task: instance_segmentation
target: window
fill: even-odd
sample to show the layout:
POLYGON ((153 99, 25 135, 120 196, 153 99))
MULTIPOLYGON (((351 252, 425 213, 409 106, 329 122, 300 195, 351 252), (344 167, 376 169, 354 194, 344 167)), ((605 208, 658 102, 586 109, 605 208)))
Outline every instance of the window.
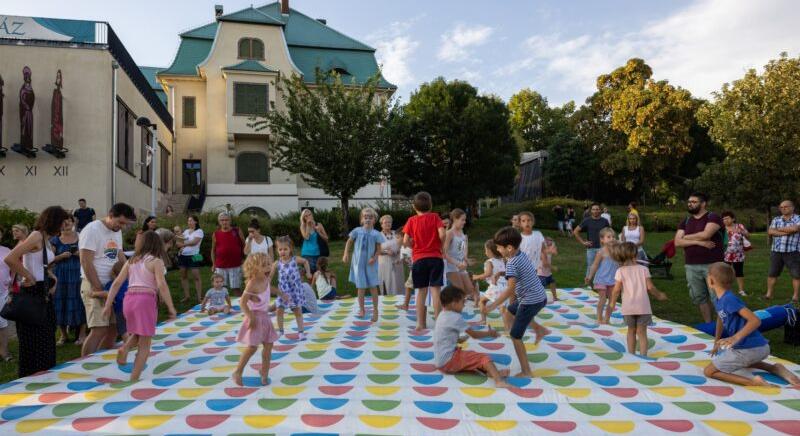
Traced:
POLYGON ((182 127, 187 128, 192 128, 196 127, 196 99, 192 96, 188 97, 184 96, 182 100, 182 112, 183 118, 182 127))
POLYGON ((255 152, 243 152, 238 155, 236 159, 236 183, 269 183, 269 165, 267 156, 263 153, 255 152))
POLYGON ((141 182, 151 186, 152 176, 152 157, 150 154, 149 148, 152 140, 152 132, 146 127, 141 127, 141 162, 140 166, 141 170, 140 179, 141 182))
POLYGON ((133 175, 134 159, 134 126, 136 117, 124 103, 118 99, 118 106, 117 146, 117 166, 133 175))
POLYGON ((241 38, 238 43, 238 59, 248 59, 263 60, 265 59, 263 42, 259 39, 253 38, 241 38))
POLYGON ((160 190, 165 193, 167 193, 169 188, 169 153, 162 143, 159 142, 159 158, 160 180, 160 190))
POLYGON ((266 114, 268 105, 268 85, 264 84, 246 83, 234 83, 234 115, 262 115, 266 114))

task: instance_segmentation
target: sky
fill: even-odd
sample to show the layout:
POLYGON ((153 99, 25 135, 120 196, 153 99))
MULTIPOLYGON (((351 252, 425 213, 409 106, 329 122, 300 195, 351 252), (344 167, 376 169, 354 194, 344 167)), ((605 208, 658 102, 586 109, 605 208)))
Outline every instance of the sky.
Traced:
MULTIPOLYGON (((421 84, 439 77, 466 80, 478 88, 481 93, 497 95, 506 100, 523 88, 535 89, 553 104, 559 105, 571 100, 581 104, 594 90, 597 76, 624 64, 630 57, 642 57, 653 69, 655 78, 688 89, 695 96, 709 98, 725 83, 741 77, 749 68, 758 68, 785 51, 791 56, 800 56, 800 8, 793 0, 677 0, 665 1, 583 0, 559 1, 507 0, 337 0, 290 0, 290 7, 313 17, 327 19, 328 25, 377 49, 376 55, 386 78, 400 87, 396 95, 404 102, 421 84)), ((108 21, 139 65, 168 67, 177 50, 180 32, 214 21, 214 4, 222 4, 226 13, 269 3, 250 0, 139 0, 135 2, 114 0, 4 0, 0 5, 1 14, 108 21)))

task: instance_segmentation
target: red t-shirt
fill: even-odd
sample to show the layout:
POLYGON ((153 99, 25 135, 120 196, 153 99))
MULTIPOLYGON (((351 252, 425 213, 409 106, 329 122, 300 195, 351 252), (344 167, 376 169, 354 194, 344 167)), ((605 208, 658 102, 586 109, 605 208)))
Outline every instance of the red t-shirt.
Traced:
POLYGON ((413 240, 412 249, 412 260, 415 261, 426 258, 442 258, 442 251, 441 253, 442 242, 439 237, 438 229, 444 227, 443 223, 438 214, 429 212, 409 218, 404 228, 404 233, 408 235, 413 240))
POLYGON ((233 228, 227 231, 217 230, 214 233, 215 242, 214 263, 214 267, 221 268, 234 268, 242 265, 243 248, 239 236, 237 229, 233 228))

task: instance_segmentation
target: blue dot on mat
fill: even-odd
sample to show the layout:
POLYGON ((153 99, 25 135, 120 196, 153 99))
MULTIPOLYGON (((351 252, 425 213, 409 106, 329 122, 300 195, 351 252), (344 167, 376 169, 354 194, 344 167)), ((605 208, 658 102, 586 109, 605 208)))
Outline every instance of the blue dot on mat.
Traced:
POLYGON ((414 401, 414 404, 421 410, 428 413, 437 414, 442 414, 447 412, 452 409, 453 403, 449 402, 439 401, 414 401))
POLYGON ((511 356, 504 354, 490 353, 489 355, 494 363, 502 365, 508 365, 510 364, 512 360, 511 356))
POLYGON ((683 343, 687 341, 687 336, 685 335, 670 335, 666 336, 662 336, 662 339, 668 341, 668 342, 678 344, 683 343))
POLYGON ((29 406, 15 406, 4 409, 0 415, 3 420, 9 421, 19 419, 24 417, 41 409, 45 405, 31 405, 29 406))
POLYGON ((349 328, 356 331, 365 331, 369 329, 369 326, 350 326, 349 328))
POLYGON ((183 332, 178 334, 178 337, 186 339, 186 338, 190 338, 195 336, 200 332, 183 332))
POLYGON ((243 385, 247 387, 260 387, 262 386, 260 377, 252 376, 248 376, 250 377, 243 377, 242 380, 243 385))
POLYGON ((506 381, 511 385, 518 388, 522 388, 532 383, 532 379, 524 377, 515 377, 509 376, 511 377, 507 377, 506 381))
POLYGON ((764 414, 769 409, 766 403, 759 401, 724 401, 728 405, 744 412, 752 414, 764 414))
POLYGON ((434 357, 434 353, 432 352, 415 351, 411 351, 408 353, 412 356, 411 357, 417 360, 424 361, 428 361, 433 359, 434 357))
POLYGON ((152 383, 157 386, 164 387, 168 387, 173 385, 179 382, 185 378, 181 377, 170 377, 168 378, 157 378, 152 380, 152 383))
POLYGON ((562 358, 566 360, 575 362, 583 360, 586 356, 586 354, 582 352, 558 352, 557 354, 562 358))
POLYGON ((658 403, 648 402, 624 402, 621 404, 630 410, 642 415, 652 416, 657 415, 661 413, 663 409, 662 405, 658 403))
POLYGON ((417 341, 421 342, 428 341, 431 339, 431 336, 424 336, 410 335, 409 338, 410 339, 413 341, 417 341))
POLYGON ((343 359, 351 360, 360 357, 364 351, 339 348, 334 352, 337 356, 343 359))
POLYGON ((617 341, 610 339, 606 338, 602 338, 602 340, 608 347, 617 352, 625 353, 626 351, 626 347, 621 343, 617 341))
POLYGON ((548 335, 547 337, 546 335, 543 339, 548 342, 561 342, 563 338, 561 336, 557 336, 548 335))
POLYGON ((412 374, 411 376, 414 381, 420 384, 427 385, 433 385, 439 383, 444 377, 440 374, 412 374))
POLYGON ((242 404, 246 399, 213 399, 206 401, 206 406, 210 409, 217 412, 230 410, 242 404))
POLYGON ((273 351, 271 354, 271 359, 274 360, 279 360, 289 354, 287 353, 277 353, 273 351))
POLYGON ((187 359, 189 363, 194 364, 196 365, 205 363, 215 358, 216 356, 211 355, 213 356, 200 356, 187 359))
POLYGON ((788 385, 788 382, 782 378, 774 374, 766 372, 754 372, 753 375, 756 376, 756 375, 760 376, 770 383, 780 385, 788 385))
POLYGON ((102 385, 102 383, 97 382, 81 381, 76 382, 71 382, 67 384, 67 388, 73 391, 84 391, 92 389, 98 386, 102 385))
POLYGON ((349 382, 353 380, 356 376, 352 374, 344 374, 340 375, 324 375, 324 379, 330 383, 335 384, 344 384, 349 382))
POLYGON ((672 377, 678 380, 688 384, 695 385, 702 385, 706 383, 706 378, 702 376, 692 375, 672 375, 672 377))
POLYGON ((620 381, 618 377, 614 376, 587 376, 586 378, 595 383, 599 385, 609 387, 618 385, 620 381))
POLYGON ((517 403, 522 410, 531 415, 536 416, 547 416, 553 414, 557 409, 557 404, 553 403, 524 402, 517 403))
POLYGON ((334 410, 341 407, 346 404, 349 400, 348 399, 330 398, 313 398, 309 400, 312 405, 319 409, 326 410, 334 410))
POLYGON ((579 314, 571 313, 563 313, 565 314, 560 314, 561 317, 572 320, 578 319, 580 315, 579 314))
POLYGON ((131 410, 144 402, 145 401, 121 401, 119 402, 111 402, 104 404, 103 409, 104 412, 110 414, 122 414, 127 412, 131 410))

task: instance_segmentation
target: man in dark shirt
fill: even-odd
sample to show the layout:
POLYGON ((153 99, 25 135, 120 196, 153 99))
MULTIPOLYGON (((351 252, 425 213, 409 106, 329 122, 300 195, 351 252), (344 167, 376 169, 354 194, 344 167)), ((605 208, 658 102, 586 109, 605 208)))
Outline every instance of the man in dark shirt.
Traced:
POLYGON ((601 217, 601 209, 599 203, 593 203, 589 209, 590 215, 583 220, 573 231, 574 238, 582 245, 586 247, 587 275, 597 253, 600 249, 599 233, 603 228, 610 227, 609 223, 606 219, 601 217), (585 229, 588 239, 584 240, 581 235, 585 229))
POLYGON ((557 223, 557 227, 562 236, 566 236, 567 234, 566 216, 566 212, 564 208, 560 205, 556 205, 553 209, 556 219, 557 223))
POLYGON ((79 209, 74 210, 73 214, 75 218, 76 226, 76 231, 79 232, 87 225, 96 219, 94 209, 88 207, 85 199, 81 198, 78 202, 79 202, 79 209))
POLYGON ((684 248, 685 258, 685 273, 692 303, 697 305, 705 322, 711 322, 713 305, 711 298, 711 291, 707 284, 708 269, 711 264, 723 261, 724 254, 723 239, 720 230, 724 227, 720 216, 707 210, 707 195, 697 192, 690 195, 687 204, 687 209, 690 215, 679 224, 675 237, 675 246, 684 248))

